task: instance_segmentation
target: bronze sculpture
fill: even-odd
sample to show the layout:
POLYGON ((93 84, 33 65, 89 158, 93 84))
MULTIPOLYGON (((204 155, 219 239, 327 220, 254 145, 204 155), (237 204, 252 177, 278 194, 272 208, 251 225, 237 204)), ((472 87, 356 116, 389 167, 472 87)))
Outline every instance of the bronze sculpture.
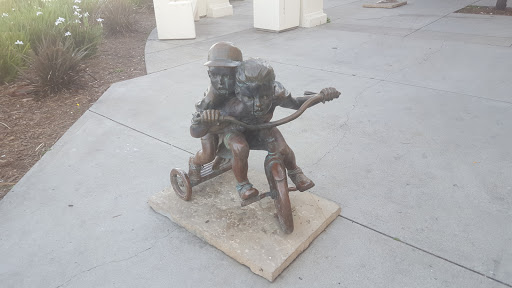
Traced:
MULTIPOLYGON (((236 68, 243 60, 241 51, 231 43, 227 42, 218 42, 211 47, 208 54, 208 61, 204 65, 208 67, 208 73, 211 83, 202 100, 196 104, 196 111, 200 113, 206 111, 213 109, 221 109, 225 102, 235 97, 235 80, 236 68)), ((201 167, 209 163, 214 160, 219 139, 218 134, 212 133, 207 133, 201 136, 201 141, 202 149, 197 152, 195 156, 190 158, 189 165, 189 177, 194 181, 199 181, 201 177, 201 167)))
POLYGON ((314 183, 307 177, 297 165, 294 153, 276 127, 296 119, 308 108, 318 103, 332 100, 339 97, 340 93, 335 88, 325 88, 318 94, 294 98, 275 78, 274 70, 269 64, 260 59, 241 60, 241 52, 236 61, 232 57, 235 46, 228 43, 216 43, 210 50, 209 58, 224 58, 216 63, 223 65, 230 63, 229 67, 223 66, 221 70, 209 68, 209 74, 213 87, 217 86, 215 73, 223 72, 225 93, 217 95, 210 94, 213 98, 207 99, 208 95, 199 103, 210 103, 199 107, 193 117, 190 132, 193 137, 201 138, 202 148, 189 162, 189 174, 179 169, 172 169, 171 174, 171 182, 177 195, 186 200, 190 200, 192 187, 232 169, 238 183, 236 188, 242 200, 242 206, 248 205, 270 195, 275 203, 280 226, 285 233, 291 233, 293 229, 293 220, 288 192, 294 190, 305 191, 313 187, 314 183), (271 191, 261 194, 247 179, 248 161, 249 150, 264 150, 268 152, 265 162, 265 170, 271 191), (276 122, 270 122, 277 106, 298 110, 293 114, 276 122), (288 175, 296 187, 288 187, 286 170, 288 175), (219 48, 224 53, 216 53, 219 48), (237 74, 232 74, 234 69, 237 74))

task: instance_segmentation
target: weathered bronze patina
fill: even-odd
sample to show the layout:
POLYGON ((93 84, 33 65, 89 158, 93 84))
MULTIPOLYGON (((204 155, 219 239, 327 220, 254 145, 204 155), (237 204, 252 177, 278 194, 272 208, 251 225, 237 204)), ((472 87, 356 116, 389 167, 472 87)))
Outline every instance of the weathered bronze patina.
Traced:
POLYGON ((308 108, 318 103, 332 100, 339 97, 340 93, 335 88, 323 88, 319 94, 309 93, 301 97, 294 98, 275 78, 274 69, 262 59, 251 59, 243 61, 241 51, 230 43, 220 42, 211 47, 207 64, 211 84, 203 100, 197 104, 190 131, 191 135, 196 138, 201 138, 202 150, 189 160, 189 173, 174 168, 171 172, 171 182, 177 195, 187 201, 191 199, 192 187, 232 169, 238 183, 236 188, 242 200, 242 206, 248 205, 268 196, 274 199, 281 228, 286 233, 293 232, 293 219, 288 192, 296 190, 305 191, 316 185, 302 171, 297 165, 294 152, 288 145, 277 126, 287 123, 297 118, 308 108), (270 188, 270 192, 260 194, 247 178, 249 150, 263 150, 268 151, 264 167, 270 188), (281 120, 270 122, 277 106, 294 109, 295 113, 281 120), (288 187, 287 176, 291 179, 296 187, 288 187))

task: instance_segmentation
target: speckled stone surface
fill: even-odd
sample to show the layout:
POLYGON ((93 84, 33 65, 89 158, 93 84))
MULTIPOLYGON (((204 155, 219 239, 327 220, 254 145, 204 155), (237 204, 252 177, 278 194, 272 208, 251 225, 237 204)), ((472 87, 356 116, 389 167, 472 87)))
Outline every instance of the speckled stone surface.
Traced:
POLYGON ((192 200, 188 202, 184 201, 177 197, 173 190, 169 187, 149 198, 149 204, 155 211, 168 217, 173 221, 241 263, 249 267, 252 272, 272 281, 302 252, 307 248, 310 244, 340 213, 341 209, 336 203, 319 197, 308 192, 290 192, 295 229, 293 233, 286 235, 280 230, 276 216, 273 200, 268 197, 245 207, 240 207, 240 200, 235 190, 235 180, 231 172, 216 177, 214 181, 210 181, 193 188, 192 200))

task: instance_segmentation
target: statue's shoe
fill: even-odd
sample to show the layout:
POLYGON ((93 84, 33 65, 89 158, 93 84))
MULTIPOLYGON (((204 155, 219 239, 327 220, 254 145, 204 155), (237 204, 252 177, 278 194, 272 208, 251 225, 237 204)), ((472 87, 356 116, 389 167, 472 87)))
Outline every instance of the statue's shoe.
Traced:
POLYGON ((304 174, 300 168, 296 168, 296 169, 288 171, 288 175, 292 181, 296 186, 297 189, 301 192, 303 192, 315 186, 315 183, 310 179, 306 176, 304 174))
POLYGON ((237 184, 237 193, 238 191, 240 197, 242 200, 246 200, 248 199, 256 196, 259 195, 259 191, 255 188, 254 189, 252 184, 248 182, 243 182, 245 183, 241 183, 237 184))
POLYGON ((190 157, 189 162, 189 170, 188 175, 191 181, 196 182, 200 181, 201 179, 201 172, 202 166, 193 164, 193 157, 190 157))

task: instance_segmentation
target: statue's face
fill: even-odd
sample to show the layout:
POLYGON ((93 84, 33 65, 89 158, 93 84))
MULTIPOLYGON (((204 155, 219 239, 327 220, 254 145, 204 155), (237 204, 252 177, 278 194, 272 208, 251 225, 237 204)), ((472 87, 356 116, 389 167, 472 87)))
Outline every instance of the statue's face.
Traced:
POLYGON ((257 116, 261 116, 267 114, 270 110, 272 106, 272 101, 274 94, 274 87, 272 83, 250 83, 237 86, 237 96, 239 100, 243 102, 246 107, 252 107, 252 113, 257 116))
POLYGON ((211 81, 211 85, 212 85, 214 89, 221 93, 225 93, 234 92, 234 89, 236 81, 236 68, 226 67, 209 67, 208 73, 211 81))

